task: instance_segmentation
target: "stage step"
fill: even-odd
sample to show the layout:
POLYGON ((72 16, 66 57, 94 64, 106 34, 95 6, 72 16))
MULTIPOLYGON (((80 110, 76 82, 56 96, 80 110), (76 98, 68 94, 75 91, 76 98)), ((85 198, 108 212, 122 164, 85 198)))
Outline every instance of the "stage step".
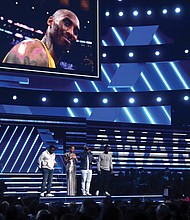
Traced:
MULTIPOLYGON (((29 194, 30 195, 39 196, 41 187, 42 179, 42 174, 40 173, 0 173, 0 179, 3 184, 4 182, 4 187, 5 189, 3 193, 6 196, 24 196, 29 194)), ((57 196, 66 196, 67 194, 67 183, 66 174, 54 173, 53 177, 52 186, 52 193, 57 196)))

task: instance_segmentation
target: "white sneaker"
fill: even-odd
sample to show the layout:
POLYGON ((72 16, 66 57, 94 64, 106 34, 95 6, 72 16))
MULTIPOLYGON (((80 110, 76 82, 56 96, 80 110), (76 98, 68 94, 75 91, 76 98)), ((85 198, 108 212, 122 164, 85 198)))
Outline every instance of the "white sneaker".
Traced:
POLYGON ((95 194, 97 197, 99 194, 99 190, 97 190, 95 194))
POLYGON ((92 194, 88 192, 86 195, 88 196, 92 196, 92 194))
POLYGON ((42 197, 46 196, 45 195, 45 193, 43 192, 39 195, 42 197))
POLYGON ((85 196, 88 194, 84 193, 81 195, 85 196))
POLYGON ((53 197, 54 195, 50 193, 46 194, 46 197, 53 197))
POLYGON ((110 196, 110 193, 106 191, 105 190, 105 194, 106 196, 110 196))

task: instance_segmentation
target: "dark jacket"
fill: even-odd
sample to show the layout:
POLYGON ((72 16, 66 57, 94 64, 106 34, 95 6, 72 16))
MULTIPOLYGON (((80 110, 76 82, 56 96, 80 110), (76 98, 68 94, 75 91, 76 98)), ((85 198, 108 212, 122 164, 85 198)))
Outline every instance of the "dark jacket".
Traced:
POLYGON ((89 158, 89 169, 92 169, 92 162, 97 162, 94 158, 91 152, 82 152, 80 155, 80 169, 82 170, 86 170, 87 168, 87 154, 89 158))

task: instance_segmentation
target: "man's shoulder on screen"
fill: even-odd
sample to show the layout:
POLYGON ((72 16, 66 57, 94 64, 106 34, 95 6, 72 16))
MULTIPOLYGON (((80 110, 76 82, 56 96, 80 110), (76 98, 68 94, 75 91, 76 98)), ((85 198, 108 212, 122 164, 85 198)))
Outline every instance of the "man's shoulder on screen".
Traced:
POLYGON ((43 43, 40 40, 36 39, 28 39, 30 40, 25 40, 19 43, 13 47, 4 59, 3 62, 6 63, 10 63, 27 65, 34 66, 41 66, 48 67, 48 57, 47 52, 45 48, 43 43))

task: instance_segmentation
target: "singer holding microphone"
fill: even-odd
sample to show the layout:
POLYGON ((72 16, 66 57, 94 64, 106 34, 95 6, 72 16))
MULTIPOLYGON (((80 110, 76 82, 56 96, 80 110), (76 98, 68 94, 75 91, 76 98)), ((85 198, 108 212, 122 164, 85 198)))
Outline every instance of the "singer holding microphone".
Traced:
POLYGON ((76 164, 78 161, 78 160, 75 153, 74 154, 75 148, 74 146, 70 146, 69 148, 69 152, 65 153, 64 156, 64 161, 66 165, 67 181, 67 194, 70 196, 75 196, 77 191, 77 187, 76 170, 76 164))

